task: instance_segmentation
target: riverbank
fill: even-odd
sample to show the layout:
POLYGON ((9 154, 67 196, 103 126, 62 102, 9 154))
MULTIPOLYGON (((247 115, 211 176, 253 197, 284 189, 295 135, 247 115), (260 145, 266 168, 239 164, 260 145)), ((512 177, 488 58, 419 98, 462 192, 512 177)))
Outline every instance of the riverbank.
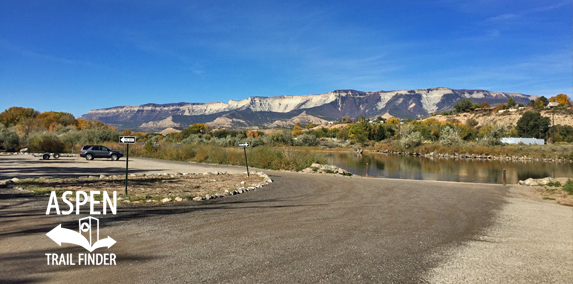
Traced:
POLYGON ((372 152, 396 155, 417 156, 422 156, 428 158, 483 160, 516 161, 550 162, 555 163, 573 163, 573 145, 568 144, 556 145, 505 145, 485 147, 471 144, 458 146, 453 145, 448 147, 443 147, 436 144, 428 144, 409 150, 404 149, 395 143, 389 143, 385 144, 378 144, 366 149, 372 152))

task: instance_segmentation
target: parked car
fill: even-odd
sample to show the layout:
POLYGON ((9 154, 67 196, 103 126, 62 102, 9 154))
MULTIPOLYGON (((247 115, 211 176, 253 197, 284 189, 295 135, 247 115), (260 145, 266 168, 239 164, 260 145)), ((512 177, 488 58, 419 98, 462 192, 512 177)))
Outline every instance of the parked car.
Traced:
POLYGON ((95 158, 110 158, 115 161, 122 157, 123 157, 123 152, 119 151, 113 150, 105 146, 97 145, 87 145, 82 147, 80 154, 81 157, 85 157, 88 160, 92 160, 95 158))

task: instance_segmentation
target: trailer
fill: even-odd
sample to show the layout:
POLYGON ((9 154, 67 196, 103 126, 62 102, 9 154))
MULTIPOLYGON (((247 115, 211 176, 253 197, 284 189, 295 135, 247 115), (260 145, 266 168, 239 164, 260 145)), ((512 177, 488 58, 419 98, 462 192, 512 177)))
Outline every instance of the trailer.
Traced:
POLYGON ((53 157, 54 159, 58 159, 61 157, 73 157, 76 155, 72 154, 68 154, 52 153, 46 152, 41 154, 39 153, 31 154, 35 157, 42 157, 43 160, 47 160, 51 158, 49 157, 53 157))

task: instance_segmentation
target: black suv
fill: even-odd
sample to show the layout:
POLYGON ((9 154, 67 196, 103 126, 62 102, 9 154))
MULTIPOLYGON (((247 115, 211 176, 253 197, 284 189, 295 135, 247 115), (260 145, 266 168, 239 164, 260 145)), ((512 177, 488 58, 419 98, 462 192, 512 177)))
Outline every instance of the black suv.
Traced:
POLYGON ((115 161, 119 159, 121 157, 123 157, 123 152, 119 151, 112 150, 105 146, 97 145, 87 145, 82 147, 80 155, 81 157, 85 157, 88 160, 92 160, 95 158, 110 158, 115 161))

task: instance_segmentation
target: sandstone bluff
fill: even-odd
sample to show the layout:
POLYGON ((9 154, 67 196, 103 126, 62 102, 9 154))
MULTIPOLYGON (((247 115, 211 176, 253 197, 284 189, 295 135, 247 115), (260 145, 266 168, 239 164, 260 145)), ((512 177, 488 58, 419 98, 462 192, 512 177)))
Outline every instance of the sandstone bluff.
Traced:
POLYGON ((354 90, 338 90, 327 93, 315 95, 267 97, 250 97, 239 101, 231 100, 227 102, 154 104, 148 104, 137 106, 123 106, 92 110, 78 118, 83 119, 95 119, 119 128, 162 129, 169 127, 186 127, 195 123, 208 123, 216 127, 265 126, 270 127, 280 125, 294 124, 296 122, 313 123, 339 119, 345 116, 355 118, 359 116, 372 117, 380 115, 390 115, 402 118, 410 117, 415 118, 423 117, 435 112, 439 112, 452 109, 453 105, 463 99, 470 99, 476 103, 487 102, 492 105, 507 102, 508 98, 512 97, 519 103, 527 103, 538 96, 516 93, 494 92, 483 90, 469 90, 463 89, 457 90, 446 88, 431 88, 411 90, 363 92, 354 90))

